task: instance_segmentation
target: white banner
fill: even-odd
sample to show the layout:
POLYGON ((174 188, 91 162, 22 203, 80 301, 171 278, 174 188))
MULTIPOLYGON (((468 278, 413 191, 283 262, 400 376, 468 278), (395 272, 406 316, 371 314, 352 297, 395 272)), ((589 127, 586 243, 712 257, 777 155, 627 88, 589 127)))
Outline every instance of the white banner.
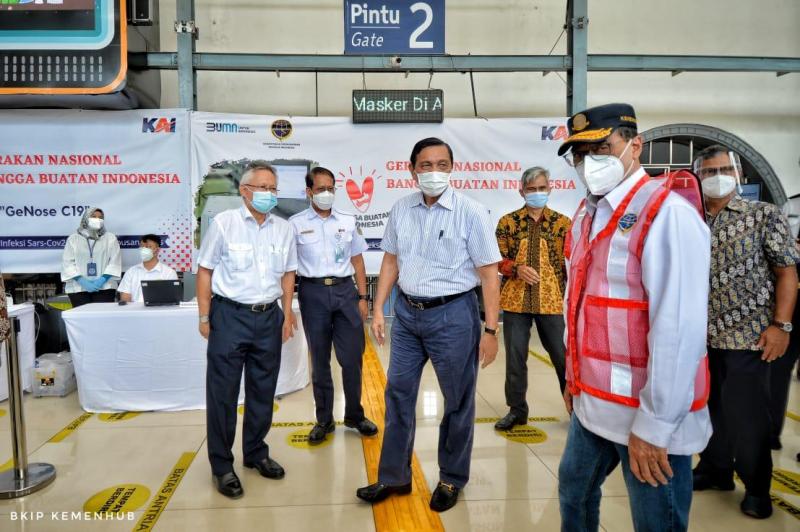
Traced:
POLYGON ((306 160, 330 169, 337 177, 336 207, 356 216, 371 251, 365 254, 368 274, 378 274, 382 254, 378 250, 390 209, 398 199, 417 190, 408 169, 410 152, 417 140, 433 136, 441 138, 453 147, 455 164, 451 179, 452 186, 483 203, 490 209, 494 223, 503 215, 522 206, 523 201, 518 192, 519 181, 524 168, 541 166, 550 170, 553 187, 549 206, 571 217, 585 192, 574 171, 557 154, 557 148, 566 136, 565 118, 521 119, 447 119, 441 124, 382 124, 354 125, 349 118, 282 117, 192 112, 192 188, 196 195, 197 215, 205 211, 207 219, 223 208, 238 205, 236 186, 244 160, 263 159, 276 162, 279 175, 279 207, 284 206, 283 214, 305 208, 303 166, 292 165, 306 160))
POLYGON ((78 228, 83 213, 89 206, 102 208, 105 215, 107 229, 118 236, 123 250, 123 270, 140 261, 138 250, 140 236, 147 233, 162 235, 161 261, 181 272, 191 268, 191 192, 188 174, 189 120, 185 110, 163 109, 134 111, 65 111, 25 110, 0 112, 0 270, 4 273, 38 273, 59 272, 65 239, 78 228))

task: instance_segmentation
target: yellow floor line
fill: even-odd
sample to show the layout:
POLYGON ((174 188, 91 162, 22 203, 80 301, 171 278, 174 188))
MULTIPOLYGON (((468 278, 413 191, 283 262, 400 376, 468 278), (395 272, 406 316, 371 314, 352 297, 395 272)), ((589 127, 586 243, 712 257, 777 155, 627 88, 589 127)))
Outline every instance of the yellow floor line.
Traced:
MULTIPOLYGON (((373 510, 376 532, 389 532, 419 530, 444 531, 440 516, 429 508, 430 491, 415 452, 412 461, 412 494, 405 496, 392 496, 384 501, 373 505, 373 510)), ((366 331, 366 347, 363 359, 362 383, 362 404, 365 410, 365 415, 377 424, 380 432, 376 438, 362 438, 362 443, 369 483, 376 482, 381 446, 383 437, 385 409, 384 394, 386 383, 386 376, 369 335, 366 331)))
POLYGON ((787 411, 786 413, 786 417, 790 419, 795 421, 800 422, 800 415, 797 414, 790 411, 787 411))
POLYGON ((153 529, 172 496, 178 487, 190 465, 198 452, 184 452, 178 460, 159 489, 152 498, 149 505, 133 528, 134 532, 148 531, 153 529))
POLYGON ((554 367, 551 361, 546 357, 532 350, 529 350, 529 355, 535 358, 546 365, 551 368, 555 368, 554 367))
POLYGON ((81 425, 94 415, 91 413, 85 413, 78 417, 47 441, 50 443, 54 443, 61 442, 70 435, 81 425))

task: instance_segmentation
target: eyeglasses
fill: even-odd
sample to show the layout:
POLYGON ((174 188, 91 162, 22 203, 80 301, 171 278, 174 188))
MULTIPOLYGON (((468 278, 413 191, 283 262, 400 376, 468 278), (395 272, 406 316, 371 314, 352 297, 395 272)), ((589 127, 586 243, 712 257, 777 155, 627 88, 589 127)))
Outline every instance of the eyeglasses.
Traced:
POLYGON ((272 187, 260 186, 256 186, 248 184, 243 185, 249 188, 254 191, 269 192, 274 193, 272 194, 277 194, 278 190, 278 188, 274 186, 272 187))
POLYGON ((562 156, 570 166, 574 167, 584 161, 586 155, 590 155, 594 160, 602 160, 607 158, 611 155, 612 145, 606 142, 595 144, 587 144, 584 149, 576 152, 574 148, 562 156))
POLYGON ((730 165, 729 166, 715 167, 705 167, 698 169, 698 177, 703 178, 710 177, 721 174, 734 176, 737 175, 737 170, 734 166, 730 165))

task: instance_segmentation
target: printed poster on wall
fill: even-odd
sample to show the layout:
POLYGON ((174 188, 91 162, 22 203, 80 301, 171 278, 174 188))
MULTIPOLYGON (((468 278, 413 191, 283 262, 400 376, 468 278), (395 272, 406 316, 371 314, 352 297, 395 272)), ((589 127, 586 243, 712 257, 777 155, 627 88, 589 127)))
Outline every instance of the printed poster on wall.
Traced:
POLYGON ((192 197, 189 173, 189 118, 186 110, 163 109, 128 111, 28 110, 0 110, 0 269, 5 273, 47 273, 60 271, 62 252, 66 238, 78 228, 83 213, 91 206, 104 210, 107 230, 116 235, 121 243, 124 270, 141 261, 137 250, 141 234, 152 233, 162 236, 161 261, 179 271, 191 269, 191 203, 192 197))

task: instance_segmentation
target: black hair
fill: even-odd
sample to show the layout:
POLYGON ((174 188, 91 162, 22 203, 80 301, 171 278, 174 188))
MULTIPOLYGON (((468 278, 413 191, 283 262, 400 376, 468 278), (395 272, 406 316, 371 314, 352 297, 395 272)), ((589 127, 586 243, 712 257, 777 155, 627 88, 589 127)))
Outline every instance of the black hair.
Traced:
POLYGON ((309 189, 313 188, 313 180, 314 176, 320 174, 328 176, 332 179, 335 185, 335 177, 331 170, 320 166, 318 166, 313 168, 306 174, 305 179, 306 185, 309 189))
POLYGON ((143 242, 147 242, 147 241, 151 242, 156 243, 159 248, 161 247, 161 237, 157 235, 153 234, 146 234, 141 237, 140 241, 143 242))
POLYGON ((621 136, 624 141, 629 141, 635 138, 638 134, 637 128, 633 127, 626 126, 616 127, 615 131, 621 136))
POLYGON ((438 138, 434 137, 430 137, 421 140, 416 143, 413 148, 410 156, 410 160, 412 168, 415 166, 418 155, 423 149, 434 146, 444 146, 447 148, 450 158, 450 162, 453 163, 453 151, 449 144, 438 138))

